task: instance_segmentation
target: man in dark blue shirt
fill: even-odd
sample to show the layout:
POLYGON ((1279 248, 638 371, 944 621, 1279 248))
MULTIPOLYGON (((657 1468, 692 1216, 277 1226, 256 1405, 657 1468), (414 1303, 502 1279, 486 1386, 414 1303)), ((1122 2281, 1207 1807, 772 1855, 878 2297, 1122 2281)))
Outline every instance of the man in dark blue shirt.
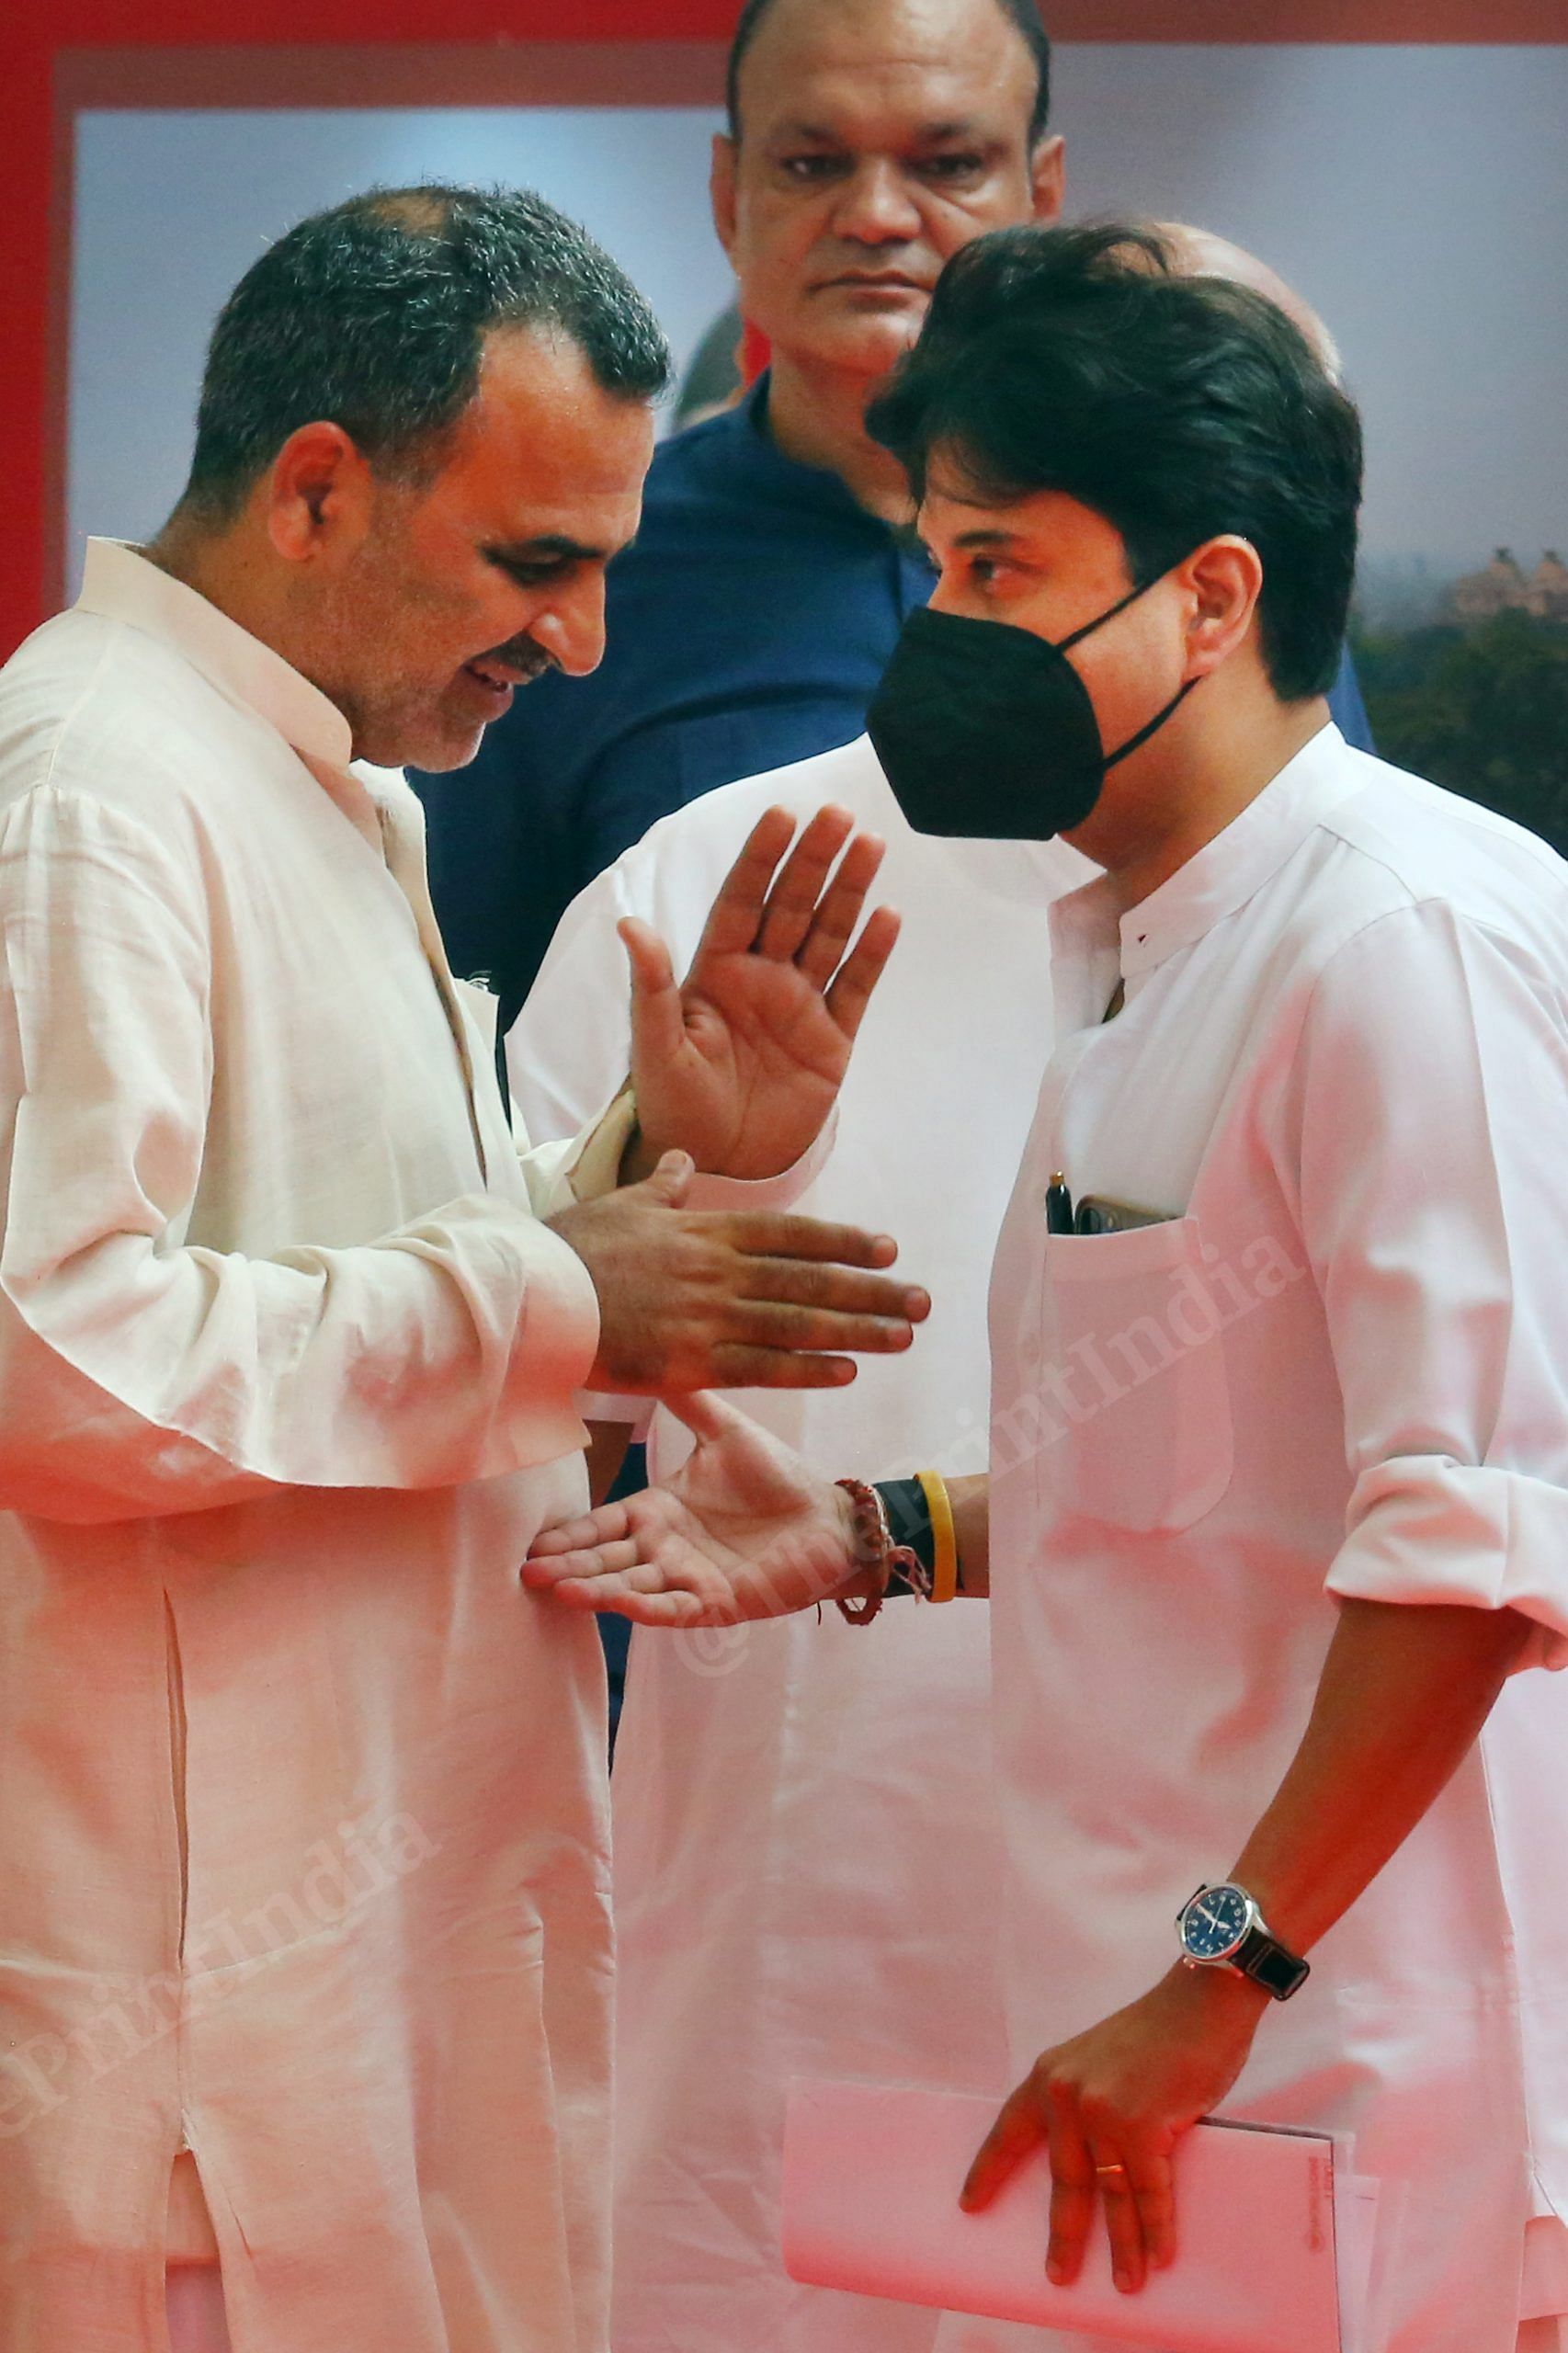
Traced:
MULTIPOLYGON (((864 403, 918 331, 931 286, 949 254, 988 227, 1059 211, 1062 142, 1048 134, 1049 48, 1031 0, 946 0, 952 15, 921 56, 896 0, 845 10, 834 0, 750 0, 737 30, 731 69, 731 132, 715 143, 714 194, 717 228, 736 267, 744 311, 772 340, 773 370, 739 406, 667 441, 654 457, 640 539, 611 568, 607 585, 608 654, 591 678, 541 677, 488 733, 477 761, 456 776, 415 779, 427 807, 433 896, 456 970, 491 978, 508 1028, 570 900, 659 818, 715 787, 852 741, 909 610, 927 598, 935 576, 907 527, 904 487, 860 427, 864 403)), ((1349 741, 1369 740, 1354 675, 1344 672, 1333 704, 1349 741)))
POLYGON ((863 431, 865 404, 917 335, 937 278, 949 256, 985 230, 1059 211, 1062 142, 1047 132, 1050 49, 1032 0, 942 0, 941 9, 911 10, 899 0, 747 0, 731 54, 729 133, 714 142, 715 223, 736 270, 744 313, 771 342, 773 369, 744 405, 665 444, 648 481, 642 537, 607 583, 608 659, 591 679, 540 678, 491 729, 481 758, 458 776, 415 779, 427 806, 433 895, 455 968, 491 978, 508 1025, 569 900, 659 816, 721 784, 853 740, 907 612, 928 596, 935 578, 907 528, 911 511, 903 475, 863 431))

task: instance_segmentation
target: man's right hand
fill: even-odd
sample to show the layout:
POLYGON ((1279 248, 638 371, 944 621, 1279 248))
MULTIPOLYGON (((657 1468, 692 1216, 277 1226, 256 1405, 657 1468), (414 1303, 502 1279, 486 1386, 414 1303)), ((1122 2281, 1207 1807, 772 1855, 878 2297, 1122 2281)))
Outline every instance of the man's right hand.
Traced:
POLYGON ((687 1154, 670 1152, 646 1181, 559 1211, 549 1223, 584 1261, 595 1284, 600 1310, 600 1344, 588 1385, 605 1392, 657 1393, 739 1387, 817 1388, 842 1386, 856 1377, 853 1353, 895 1353, 908 1347, 931 1305, 926 1292, 875 1271, 893 1263, 897 1247, 890 1238, 801 1216, 745 1211, 692 1211, 682 1208, 694 1171, 687 1154))

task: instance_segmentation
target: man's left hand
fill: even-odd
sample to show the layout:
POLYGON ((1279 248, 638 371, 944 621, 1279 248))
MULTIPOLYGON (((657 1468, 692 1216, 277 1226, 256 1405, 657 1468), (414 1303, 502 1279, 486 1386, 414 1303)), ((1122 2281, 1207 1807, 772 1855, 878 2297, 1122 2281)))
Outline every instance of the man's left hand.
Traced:
POLYGON ((699 1170, 750 1180, 781 1174, 808 1151, 827 1120, 847 1067, 855 1033, 898 935, 898 917, 888 908, 876 909, 849 949, 884 847, 873 835, 856 835, 850 813, 830 805, 816 813, 790 849, 795 825, 787 810, 773 808, 756 824, 715 902, 687 981, 677 987, 667 948, 652 927, 631 917, 619 926, 631 966, 631 1068, 642 1135, 632 1176, 673 1148, 687 1152, 699 1170))
POLYGON ((969 2211, 985 2207, 1030 2151, 1047 2143, 1052 2182, 1046 2271, 1055 2284, 1069 2285, 1079 2276, 1096 2206, 1102 2204, 1117 2286, 1128 2293, 1142 2290, 1149 2270, 1171 2263, 1176 2245, 1172 2157, 1181 2135, 1221 2103, 1244 2067, 1267 1995, 1231 1971, 1186 1969, 1179 1964, 1148 1994, 1085 2032, 1044 2053, 1007 2101, 971 2165, 960 2200, 969 2211))

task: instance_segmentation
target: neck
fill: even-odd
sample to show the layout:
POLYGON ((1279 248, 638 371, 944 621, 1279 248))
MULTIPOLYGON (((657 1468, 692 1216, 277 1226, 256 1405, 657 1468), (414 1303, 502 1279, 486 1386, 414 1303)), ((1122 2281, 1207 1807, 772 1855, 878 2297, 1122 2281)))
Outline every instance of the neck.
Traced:
POLYGON ((275 618, 266 609, 271 603, 256 565, 248 558, 243 529, 216 529, 203 525, 177 508, 156 538, 141 551, 147 561, 196 592, 252 635, 277 646, 275 618))
POLYGON ((186 585, 307 677, 312 677, 311 646, 290 603, 280 576, 288 568, 266 558, 244 517, 226 528, 210 527, 176 509, 156 539, 141 550, 146 560, 186 585))
POLYGON ((895 458, 870 439, 865 430, 865 408, 885 381, 882 376, 850 372, 776 353, 770 370, 767 419, 770 435, 781 453, 794 461, 836 473, 860 506, 895 527, 912 522, 915 509, 904 472, 895 458))
POLYGON ((1156 735, 1145 755, 1136 755, 1126 764, 1131 773, 1118 790, 1113 779, 1092 818, 1066 838, 1104 867, 1125 910, 1150 895, 1231 824, 1326 723, 1330 715, 1324 699, 1282 705, 1267 690, 1237 710, 1194 710, 1201 688, 1166 730, 1176 740, 1165 746, 1156 735))

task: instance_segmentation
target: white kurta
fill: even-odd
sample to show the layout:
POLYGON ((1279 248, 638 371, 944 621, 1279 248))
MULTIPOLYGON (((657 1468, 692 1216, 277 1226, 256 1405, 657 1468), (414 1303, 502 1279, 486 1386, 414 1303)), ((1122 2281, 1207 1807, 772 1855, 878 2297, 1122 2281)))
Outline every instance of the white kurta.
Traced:
POLYGON ((605 2353, 608 1938, 601 1669, 594 1627, 527 1595, 517 1572, 533 1531, 584 1495, 574 1391, 596 1350, 597 1309, 586 1270, 534 1213, 566 1154, 519 1166, 481 1034, 446 972, 425 891, 417 805, 400 779, 351 770, 345 721, 282 660, 126 549, 95 544, 80 606, 38 632, 0 676, 0 2339, 8 2353, 154 2353, 163 2347, 165 2223, 176 2152, 193 2150, 220 2247, 234 2353, 304 2353, 375 2345, 416 2353, 605 2353))
MULTIPOLYGON (((1327 728, 1224 833, 1119 923, 1103 880, 1054 909, 1057 1044, 999 1249, 991 1302, 994 1362, 993 1616, 999 1750, 1010 1868, 1009 1998, 1016 2067, 1148 1988, 1175 1956, 1174 1915, 1197 1884, 1229 1870, 1300 1742, 1335 1619, 1333 1597, 1516 1607, 1540 1622, 1537 1659, 1568 1659, 1568 869, 1532 836, 1346 748, 1327 728), (1047 1238, 1043 1193, 1056 1168, 1073 1187, 1167 1212, 1169 1222, 1111 1236, 1047 1238), (1126 1010, 1101 1025, 1120 971, 1126 1010)), ((1315 1951, 1305 1990, 1267 2018, 1226 2113, 1352 2133, 1358 2169, 1383 2181, 1393 2353, 1512 2353, 1527 2220, 1568 2210, 1568 1681, 1528 1670, 1510 1680, 1478 1745, 1392 1862, 1315 1951)))
MULTIPOLYGON (((793 2286, 780 2269, 778 2197, 785 2093, 793 2074, 815 2072, 1002 2091, 1006 2073, 994 1964, 999 1931, 999 1857, 992 1822, 987 1611, 971 1604, 925 1611, 904 1602, 859 1632, 833 1613, 699 1637, 637 1634, 613 1778, 619 1983, 615 2348, 629 2353, 930 2353, 937 2315, 793 2286)), ((722 876, 756 818, 778 802, 802 819, 835 800, 891 845, 876 894, 903 912, 905 929, 863 1027, 841 1099, 836 1145, 801 1209, 882 1227, 901 1241, 901 1269, 931 1289, 934 1313, 907 1356, 865 1362, 848 1392, 745 1393, 743 1405, 831 1475, 894 1476, 937 1462, 955 1472, 983 1467, 986 1367, 983 1298, 991 1253, 1037 1091, 1049 1032, 1049 899, 1094 870, 1063 847, 937 844, 908 831, 865 739, 842 750, 710 794, 660 824, 570 910, 508 1044, 512 1082, 532 1133, 571 1134, 603 1099, 627 1064, 626 984, 614 922, 634 913, 662 930, 683 970, 722 876)), ((685 1433, 661 1415, 652 1436, 657 1466, 676 1461, 685 1433)))

